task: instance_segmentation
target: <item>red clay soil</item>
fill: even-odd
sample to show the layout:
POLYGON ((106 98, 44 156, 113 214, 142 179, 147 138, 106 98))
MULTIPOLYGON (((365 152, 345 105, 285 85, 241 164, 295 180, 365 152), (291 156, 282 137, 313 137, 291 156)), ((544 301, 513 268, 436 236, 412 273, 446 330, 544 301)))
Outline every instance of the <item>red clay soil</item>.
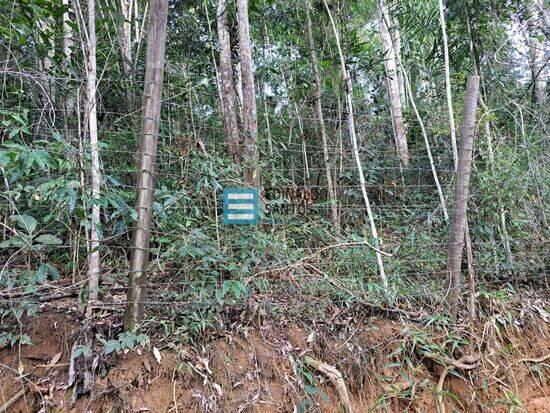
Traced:
MULTIPOLYGON (((46 314, 33 319, 24 328, 34 344, 0 352, 0 406, 22 390, 24 394, 7 412, 255 412, 309 412, 338 413, 342 411, 334 386, 320 373, 304 366, 302 356, 307 355, 333 365, 341 372, 351 397, 354 412, 384 411, 395 412, 436 412, 435 391, 443 366, 405 351, 408 343, 402 322, 376 319, 356 324, 339 332, 329 331, 328 327, 318 328, 314 333, 303 327, 294 326, 278 327, 268 325, 220 334, 194 349, 184 346, 161 350, 162 358, 159 365, 150 348, 112 356, 102 356, 97 359, 91 391, 72 402, 73 388, 67 386, 70 356, 74 332, 81 326, 77 320, 61 314, 46 314)), ((447 412, 550 412, 550 360, 544 358, 549 352, 548 325, 541 321, 528 326, 493 329, 488 323, 479 334, 485 336, 478 349, 482 356, 477 368, 458 377, 453 370, 443 384, 443 401, 447 412)))

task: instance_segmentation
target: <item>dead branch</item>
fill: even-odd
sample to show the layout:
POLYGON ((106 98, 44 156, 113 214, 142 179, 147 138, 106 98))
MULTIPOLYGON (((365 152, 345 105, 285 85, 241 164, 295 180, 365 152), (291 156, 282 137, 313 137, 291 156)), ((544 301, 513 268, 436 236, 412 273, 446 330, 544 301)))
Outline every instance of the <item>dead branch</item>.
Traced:
POLYGON ((353 413, 352 407, 348 391, 342 375, 335 367, 307 356, 304 356, 304 363, 326 376, 335 388, 345 413, 353 413))
POLYGON ((444 382, 449 370, 448 368, 444 368, 442 371, 440 376, 438 382, 437 386, 435 390, 436 398, 436 404, 437 412, 440 413, 445 413, 445 407, 443 403, 443 394, 442 396, 443 386, 444 382))
POLYGON ((27 390, 27 389, 24 388, 20 390, 4 404, 5 405, 0 406, 0 413, 5 413, 12 410, 9 409, 16 403, 26 394, 27 390))
POLYGON ((319 249, 319 250, 308 256, 304 257, 297 261, 291 264, 277 268, 269 269, 258 272, 254 274, 254 277, 264 274, 268 273, 286 271, 303 265, 317 256, 322 253, 331 249, 365 245, 377 252, 386 256, 390 257, 394 256, 391 254, 380 250, 366 241, 358 241, 356 242, 349 242, 329 245, 319 249))
POLYGON ((460 370, 466 371, 476 369, 479 365, 480 355, 464 355, 460 358, 458 360, 454 360, 448 357, 442 356, 436 354, 430 353, 426 353, 425 357, 438 362, 444 365, 444 367, 449 369, 456 368, 460 370))
POLYGON ((443 401, 443 396, 442 394, 444 382, 448 372, 454 368, 466 371, 476 369, 479 365, 480 355, 463 355, 459 360, 454 360, 444 356, 441 361, 435 354, 426 354, 427 358, 444 363, 443 369, 440 375, 435 391, 437 413, 445 413, 445 407, 443 401))
POLYGON ((422 312, 414 312, 395 307, 384 307, 384 306, 369 302, 363 298, 359 296, 317 268, 310 264, 304 264, 307 266, 322 275, 326 280, 337 288, 338 288, 357 300, 360 305, 378 310, 384 312, 398 314, 408 319, 413 320, 417 320, 423 316, 422 312))
POLYGON ((550 358, 550 354, 548 354, 539 358, 523 358, 517 361, 520 362, 528 362, 537 364, 545 361, 550 358))

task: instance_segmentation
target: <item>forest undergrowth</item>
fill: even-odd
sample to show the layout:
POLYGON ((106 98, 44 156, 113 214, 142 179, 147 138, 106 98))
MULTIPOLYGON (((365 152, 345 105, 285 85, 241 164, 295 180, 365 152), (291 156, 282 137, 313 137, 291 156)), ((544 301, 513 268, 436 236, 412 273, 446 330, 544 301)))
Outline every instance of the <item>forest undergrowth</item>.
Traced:
POLYGON ((494 292, 479 301, 479 321, 453 324, 449 318, 408 310, 403 306, 379 308, 357 302, 344 309, 332 305, 313 317, 299 303, 284 303, 288 313, 274 312, 262 303, 262 296, 251 297, 240 305, 221 312, 214 327, 207 327, 201 337, 191 341, 177 339, 162 316, 150 321, 138 337, 122 333, 122 313, 111 308, 98 311, 96 318, 82 322, 72 299, 62 296, 41 305, 40 315, 32 320, 27 316, 22 320, 32 346, 19 343, 17 352, 5 349, 0 353, 2 370, 0 400, 5 405, 13 394, 20 395, 7 411, 131 411, 182 411, 213 412, 236 411, 272 412, 289 411, 335 412, 340 411, 440 411, 545 412, 549 402, 548 359, 548 300, 533 291, 513 294, 509 291, 494 292), (319 368, 318 362, 332 369, 319 368))

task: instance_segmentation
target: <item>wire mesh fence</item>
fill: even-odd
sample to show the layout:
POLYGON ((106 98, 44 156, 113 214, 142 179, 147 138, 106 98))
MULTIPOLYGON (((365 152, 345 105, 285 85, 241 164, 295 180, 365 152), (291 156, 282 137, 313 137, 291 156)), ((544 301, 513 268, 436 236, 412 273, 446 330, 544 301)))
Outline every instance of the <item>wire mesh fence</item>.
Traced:
MULTIPOLYGON (((410 145, 411 165, 403 167, 392 144, 389 120, 364 105, 357 110, 360 152, 379 236, 372 240, 345 128, 346 113, 333 107, 324 108, 330 136, 328 147, 341 229, 330 226, 331 201, 313 107, 307 99, 300 111, 266 102, 266 111, 260 114, 262 224, 249 227, 233 227, 222 224, 222 188, 242 185, 241 167, 230 162, 215 95, 171 83, 171 73, 168 79, 155 168, 156 187, 148 273, 146 309, 149 319, 183 313, 188 317, 197 312, 253 303, 270 307, 271 312, 289 311, 314 313, 366 302, 420 309, 441 310, 449 292, 445 285, 449 225, 443 218, 432 174, 437 173, 442 182, 447 208, 453 208, 453 164, 451 147, 436 126, 429 133, 436 169, 430 168, 425 145, 412 131, 410 145), (389 296, 378 284, 376 250, 381 251, 391 287, 389 296), (267 139, 275 143, 270 150, 267 139)), ((25 114, 21 125, 3 126, 2 172, 5 189, 0 199, 3 240, 1 278, 3 305, 40 304, 67 291, 85 301, 89 244, 90 207, 97 202, 101 208, 100 273, 101 305, 114 311, 124 309, 133 224, 140 109, 107 110, 99 99, 101 176, 101 198, 92 200, 88 184, 91 167, 83 111, 62 109, 52 102, 38 109, 23 99, 16 105, 0 109, 5 121, 12 114, 25 114), (36 222, 31 231, 18 223, 12 216, 29 216, 36 222)), ((521 130, 516 131, 517 176, 498 175, 487 163, 487 149, 478 123, 472 190, 469 194, 472 261, 464 264, 464 274, 475 274, 477 295, 494 288, 516 289, 525 284, 548 290, 548 261, 545 219, 547 211, 546 155, 537 150, 537 143, 521 139, 521 130), (521 188, 519 199, 505 192, 513 185, 521 188), (531 147, 535 152, 528 163, 524 158, 531 147)), ((67 83, 79 80, 55 78, 58 92, 67 83)), ((101 79, 102 84, 120 84, 121 79, 101 79)))

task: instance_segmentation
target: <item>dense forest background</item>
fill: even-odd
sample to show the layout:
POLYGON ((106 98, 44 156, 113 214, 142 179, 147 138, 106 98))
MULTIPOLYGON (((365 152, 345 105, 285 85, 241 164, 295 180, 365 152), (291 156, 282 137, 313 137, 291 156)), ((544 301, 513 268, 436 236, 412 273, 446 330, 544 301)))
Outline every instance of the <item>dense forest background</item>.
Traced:
MULTIPOLYGON (((550 12, 542 0, 419 0, 373 1, 169 0, 162 93, 154 159, 154 190, 148 262, 143 270, 142 314, 136 316, 142 332, 170 341, 195 342, 244 309, 261 318, 326 321, 359 303, 389 314, 412 315, 446 325, 453 319, 483 318, 493 309, 485 304, 518 296, 521 290, 548 293, 548 73, 550 12), (462 283, 448 281, 451 227, 456 202, 455 183, 468 76, 480 78, 475 124, 464 249, 460 248, 462 283), (222 225, 224 187, 258 187, 262 201, 261 224, 251 226, 222 225), (447 303, 457 288, 458 314, 447 303)), ((123 314, 134 266, 130 262, 137 246, 131 235, 141 212, 135 199, 143 182, 144 149, 140 144, 148 128, 146 110, 154 83, 147 81, 148 53, 163 52, 164 46, 148 44, 151 20, 163 2, 135 0, 0 0, 0 168, 2 191, 0 195, 0 311, 3 343, 18 345, 31 341, 20 325, 53 298, 66 297, 89 318, 123 314)), ((122 323, 103 338, 116 351, 146 339, 133 330, 120 337, 122 323)))

